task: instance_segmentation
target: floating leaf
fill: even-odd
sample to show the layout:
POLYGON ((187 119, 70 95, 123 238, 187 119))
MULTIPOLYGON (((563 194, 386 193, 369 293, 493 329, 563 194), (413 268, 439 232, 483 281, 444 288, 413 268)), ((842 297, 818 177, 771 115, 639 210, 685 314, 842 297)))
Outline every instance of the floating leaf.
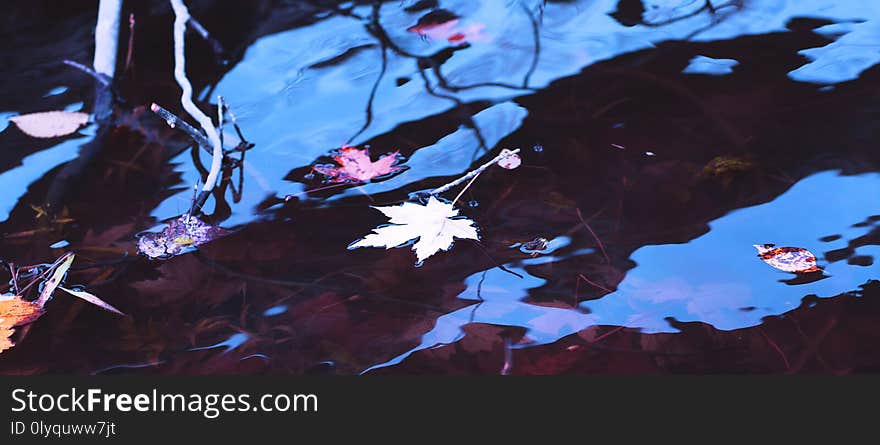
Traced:
POLYGON ((445 16, 441 19, 437 19, 429 15, 421 19, 418 24, 407 28, 408 32, 414 33, 426 38, 444 38, 455 33, 454 29, 458 26, 461 20, 454 16, 445 16))
POLYGON ((454 44, 485 40, 488 39, 483 33, 485 27, 481 24, 472 24, 462 27, 460 26, 460 19, 455 18, 444 22, 431 22, 421 23, 407 28, 408 32, 415 33, 422 37, 437 40, 445 39, 449 42, 454 44))
POLYGON ((340 166, 315 165, 313 169, 329 178, 331 182, 365 182, 377 177, 387 175, 401 170, 403 167, 395 165, 399 159, 397 151, 381 157, 375 162, 371 161, 368 149, 360 149, 350 146, 343 146, 333 158, 340 166))
POLYGON ((73 133, 88 122, 89 114, 80 112, 54 111, 48 111, 22 115, 11 117, 10 121, 14 122, 19 128, 23 132, 33 137, 42 138, 51 138, 63 136, 73 133))
POLYGON ((514 169, 520 166, 522 161, 519 155, 507 149, 503 149, 499 155, 503 156, 497 163, 500 167, 510 170, 514 169))
POLYGON ((17 296, 11 296, 7 297, 0 297, 0 352, 11 348, 15 345, 10 339, 14 331, 13 327, 31 323, 42 315, 43 311, 38 305, 25 300, 17 296))
POLYGON ((780 270, 793 273, 808 273, 821 271, 822 269, 816 265, 816 257, 807 249, 795 247, 777 247, 773 244, 766 244, 762 245, 753 245, 758 251, 758 257, 771 266, 780 270))
POLYGON ((454 243, 454 238, 479 240, 477 228, 472 220, 458 216, 458 211, 453 205, 441 201, 430 195, 427 205, 406 202, 399 206, 373 207, 388 216, 391 224, 374 229, 372 233, 349 245, 350 249, 361 247, 383 247, 387 249, 400 246, 418 238, 413 247, 419 263, 441 250, 448 251, 454 243))
POLYGON ((120 311, 111 305, 105 302, 96 296, 87 292, 83 291, 77 291, 61 287, 60 286, 60 289, 72 295, 82 299, 88 302, 104 309, 124 316, 124 314, 120 311))
POLYGON ((202 245, 228 234, 228 230, 208 224, 196 217, 186 214, 172 221, 159 233, 146 233, 138 239, 138 251, 152 259, 163 258, 168 258, 188 252, 202 245))

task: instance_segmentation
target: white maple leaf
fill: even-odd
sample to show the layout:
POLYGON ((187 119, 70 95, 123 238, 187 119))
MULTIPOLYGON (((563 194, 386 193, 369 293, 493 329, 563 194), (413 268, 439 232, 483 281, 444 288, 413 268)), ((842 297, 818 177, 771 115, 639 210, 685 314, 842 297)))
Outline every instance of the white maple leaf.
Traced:
POLYGON ((406 202, 398 206, 373 207, 388 216, 390 225, 375 228, 371 233, 349 245, 349 249, 364 247, 383 247, 387 249, 398 247, 418 238, 413 247, 419 263, 441 250, 446 252, 452 247, 455 238, 480 240, 475 223, 470 219, 458 217, 458 210, 449 204, 430 196, 427 205, 406 202))

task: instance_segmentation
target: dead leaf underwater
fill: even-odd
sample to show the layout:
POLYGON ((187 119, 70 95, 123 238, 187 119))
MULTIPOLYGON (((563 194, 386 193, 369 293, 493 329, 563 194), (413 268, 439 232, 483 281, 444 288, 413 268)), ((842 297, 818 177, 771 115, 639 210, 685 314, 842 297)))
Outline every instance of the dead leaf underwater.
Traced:
POLYGON ((186 214, 169 222, 167 226, 157 233, 146 233, 138 238, 138 251, 151 259, 159 259, 168 258, 189 252, 201 245, 228 234, 228 230, 208 224, 196 217, 186 214))
POLYGON ((53 111, 26 114, 12 117, 9 120, 15 123, 21 131, 30 136, 38 138, 51 138, 65 136, 73 133, 88 122, 90 114, 79 112, 53 111))

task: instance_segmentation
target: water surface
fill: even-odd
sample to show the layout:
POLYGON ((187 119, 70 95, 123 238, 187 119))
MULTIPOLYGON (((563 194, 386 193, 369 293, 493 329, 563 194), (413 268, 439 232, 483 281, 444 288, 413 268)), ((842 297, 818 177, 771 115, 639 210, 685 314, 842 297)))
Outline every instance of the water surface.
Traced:
MULTIPOLYGON (((10 75, 1 85, 0 258, 20 264, 46 263, 70 249, 80 258, 68 281, 85 286, 128 314, 121 318, 59 296, 15 348, 0 357, 2 373, 304 374, 309 373, 493 374, 612 373, 854 373, 880 370, 878 268, 880 158, 877 154, 880 44, 880 6, 858 1, 687 1, 491 1, 243 3, 191 2, 192 11, 226 49, 220 58, 195 35, 188 35, 188 73, 206 110, 215 108, 217 94, 227 99, 253 149, 203 209, 206 219, 235 232, 178 258, 152 261, 135 255, 136 235, 188 210, 193 186, 204 178, 186 138, 147 111, 153 100, 179 113, 170 57, 170 9, 137 4, 132 65, 120 69, 116 87, 127 102, 116 106, 111 122, 92 123, 72 136, 45 140, 29 138, 6 120, 18 114, 57 109, 93 111, 92 79, 59 63, 65 58, 86 62, 91 58, 95 5, 80 1, 53 12, 21 1, 13 10, 4 53, 10 75), (348 250, 346 246, 385 221, 371 206, 391 205, 456 178, 495 156, 503 148, 522 148, 523 165, 515 170, 490 169, 463 195, 459 208, 480 227, 481 243, 462 241, 418 266, 409 248, 348 250), (364 184, 328 188, 310 169, 344 144, 369 147, 374 157, 399 150, 405 171, 364 184), (804 247, 816 254, 825 274, 807 279, 775 270, 757 258, 753 243, 804 247), (544 249, 525 251, 518 247, 541 236, 549 241, 544 249), (43 19, 58 24, 49 31, 35 25, 43 19), (413 26, 445 22, 420 33, 413 26)), ((227 146, 237 142, 227 125, 227 146)))

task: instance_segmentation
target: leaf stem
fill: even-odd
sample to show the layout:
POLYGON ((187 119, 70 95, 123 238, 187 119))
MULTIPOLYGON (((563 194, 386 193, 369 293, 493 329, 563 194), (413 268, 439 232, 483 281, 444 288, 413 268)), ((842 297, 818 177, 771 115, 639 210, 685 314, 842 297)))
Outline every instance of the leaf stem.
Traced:
POLYGON ((474 179, 481 173, 493 165, 510 156, 515 155, 521 151, 518 147, 517 149, 506 152, 503 152, 491 160, 485 163, 476 169, 469 172, 463 176, 445 185, 435 189, 430 192, 431 195, 437 195, 447 191, 466 181, 474 179))
POLYGON ((452 202, 451 205, 454 206, 455 204, 461 197, 465 192, 474 182, 479 176, 482 171, 480 171, 473 177, 459 193, 452 202))

